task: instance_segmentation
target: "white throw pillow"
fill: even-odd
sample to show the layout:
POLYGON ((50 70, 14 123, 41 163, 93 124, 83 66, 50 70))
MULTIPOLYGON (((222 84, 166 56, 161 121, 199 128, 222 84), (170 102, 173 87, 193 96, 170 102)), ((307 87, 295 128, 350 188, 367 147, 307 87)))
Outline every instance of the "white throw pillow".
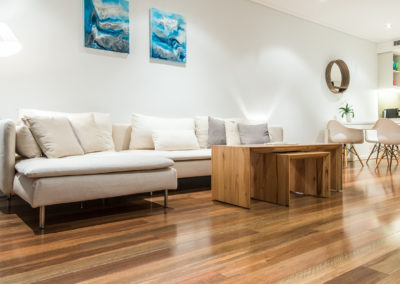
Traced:
POLYGON ((195 127, 194 119, 188 118, 177 119, 153 117, 134 114, 132 116, 132 132, 130 146, 131 150, 135 149, 139 150, 150 149, 154 149, 155 147, 153 142, 152 135, 154 130, 190 130, 194 131, 195 127))
POLYGON ((200 147, 195 134, 194 130, 157 130, 153 132, 152 136, 155 147, 155 150, 162 151, 175 151, 192 150, 196 150, 200 149, 200 147))
POLYGON ((228 146, 232 146, 241 145, 241 141, 238 127, 238 123, 235 121, 226 120, 225 122, 226 140, 228 146))
POLYGON ((25 125, 17 125, 16 128, 16 151, 20 156, 28 158, 34 158, 41 157, 42 153, 40 148, 33 136, 29 128, 25 125))
POLYGON ((104 145, 106 149, 105 151, 115 151, 115 147, 113 138, 112 134, 113 130, 113 126, 111 118, 111 115, 106 113, 96 113, 96 112, 92 114, 94 114, 94 118, 97 125, 100 130, 101 130, 105 144, 104 145))
POLYGON ((45 155, 49 158, 58 158, 72 156, 83 155, 84 153, 74 133, 69 120, 64 117, 44 117, 36 116, 34 117, 25 117, 25 121, 28 125, 32 133, 45 155))
POLYGON ((108 151, 109 149, 104 136, 102 132, 96 123, 94 117, 93 113, 89 113, 85 114, 72 114, 68 116, 68 118, 72 125, 74 131, 85 153, 89 153, 100 152, 108 151))
MULTIPOLYGON (((103 151, 114 151, 115 148, 112 136, 112 123, 110 114, 102 113, 93 113, 95 121, 98 127, 101 131, 103 136, 105 149, 107 149, 103 151)), ((23 122, 26 117, 33 117, 37 116, 48 117, 65 117, 69 118, 75 115, 81 115, 79 114, 59 112, 46 111, 33 109, 19 109, 18 114, 19 117, 23 122)))

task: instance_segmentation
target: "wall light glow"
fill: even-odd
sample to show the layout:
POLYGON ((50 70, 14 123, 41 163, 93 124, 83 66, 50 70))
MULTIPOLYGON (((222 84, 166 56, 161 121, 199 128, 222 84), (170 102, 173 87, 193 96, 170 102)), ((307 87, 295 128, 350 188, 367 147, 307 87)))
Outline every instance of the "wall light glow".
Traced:
POLYGON ((18 53, 22 48, 21 44, 20 43, 14 34, 9 27, 9 26, 4 23, 0 23, 0 57, 6 57, 14 55, 18 53))

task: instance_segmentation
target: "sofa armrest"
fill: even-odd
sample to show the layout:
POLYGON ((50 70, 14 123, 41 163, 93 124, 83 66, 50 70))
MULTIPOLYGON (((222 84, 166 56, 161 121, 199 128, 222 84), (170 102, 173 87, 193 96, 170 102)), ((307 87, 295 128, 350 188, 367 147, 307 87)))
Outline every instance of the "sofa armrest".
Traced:
POLYGON ((11 194, 13 191, 13 185, 15 173, 15 160, 16 152, 15 154, 16 142, 16 127, 14 122, 10 120, 0 120, 0 190, 5 194, 11 194))

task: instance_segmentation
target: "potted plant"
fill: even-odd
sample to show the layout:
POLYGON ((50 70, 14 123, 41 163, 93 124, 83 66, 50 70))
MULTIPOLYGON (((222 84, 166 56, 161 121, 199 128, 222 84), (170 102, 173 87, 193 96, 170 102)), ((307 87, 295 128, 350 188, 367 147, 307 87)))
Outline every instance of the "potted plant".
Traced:
POLYGON ((352 120, 355 116, 353 107, 351 106, 347 103, 344 107, 340 107, 339 110, 340 113, 342 118, 344 118, 344 116, 346 116, 346 120, 348 123, 352 122, 352 120))

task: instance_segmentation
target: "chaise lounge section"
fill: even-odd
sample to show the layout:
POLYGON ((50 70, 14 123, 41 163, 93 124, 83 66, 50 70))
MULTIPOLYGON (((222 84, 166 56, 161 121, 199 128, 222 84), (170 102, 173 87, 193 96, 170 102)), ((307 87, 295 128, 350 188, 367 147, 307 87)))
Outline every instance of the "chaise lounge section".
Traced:
POLYGON ((45 207, 51 205, 122 196, 164 190, 164 206, 168 208, 168 190, 177 190, 177 177, 176 170, 172 167, 175 163, 170 159, 161 156, 130 152, 103 152, 57 159, 37 158, 16 160, 15 145, 15 125, 12 120, 0 121, 0 138, 2 142, 0 152, 1 165, 0 170, 0 187, 4 194, 10 195, 17 194, 34 208, 40 208, 39 228, 44 229, 45 223, 45 207))

